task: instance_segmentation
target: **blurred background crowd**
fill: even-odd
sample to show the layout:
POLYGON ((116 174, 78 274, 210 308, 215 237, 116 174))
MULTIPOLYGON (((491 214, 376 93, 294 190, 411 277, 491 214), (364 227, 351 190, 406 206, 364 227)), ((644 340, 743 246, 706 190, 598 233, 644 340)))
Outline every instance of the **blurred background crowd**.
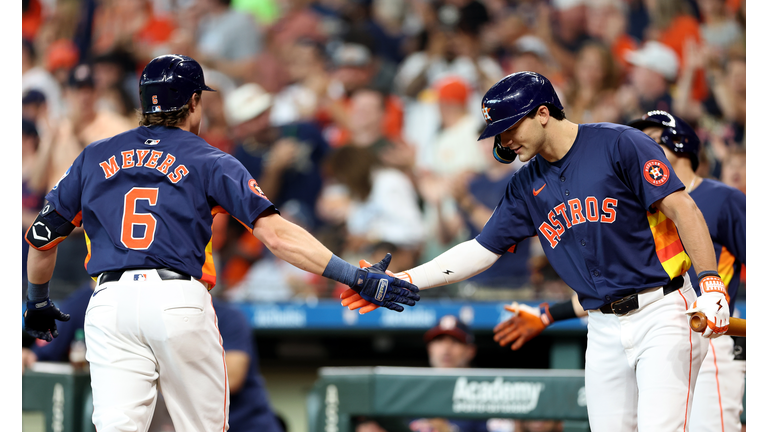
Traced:
MULTIPOLYGON (((720 180, 746 192, 746 0, 40 0, 23 0, 23 102, 23 232, 34 219, 45 197, 84 147, 92 142, 138 126, 138 79, 143 66, 156 55, 173 53, 191 56, 204 66, 206 83, 218 91, 203 95, 204 116, 201 137, 241 161, 285 217, 309 230, 334 252, 352 263, 364 258, 374 263, 391 251, 393 272, 410 268, 479 233, 520 163, 501 165, 491 155, 492 140, 476 141, 484 123, 479 101, 488 88, 506 74, 527 70, 542 73, 553 82, 571 122, 627 122, 653 109, 669 110, 695 127, 703 143, 699 175, 720 180)), ((213 246, 221 295, 230 300, 260 302, 337 297, 343 287, 299 270, 276 258, 235 220, 219 214, 214 221, 213 246)), ((445 296, 478 300, 565 299, 571 292, 551 269, 536 238, 530 238, 481 275, 451 287, 425 291, 423 297, 445 296)), ((90 280, 82 265, 87 253, 83 231, 78 229, 60 246, 51 292, 53 300, 65 298, 90 280)), ((26 271, 23 267, 22 297, 26 288, 26 271)))

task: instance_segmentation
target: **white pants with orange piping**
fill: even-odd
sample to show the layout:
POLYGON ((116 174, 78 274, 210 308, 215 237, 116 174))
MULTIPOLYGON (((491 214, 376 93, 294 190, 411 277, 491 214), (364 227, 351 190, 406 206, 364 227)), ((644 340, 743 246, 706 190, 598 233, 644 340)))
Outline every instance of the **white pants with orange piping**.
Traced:
POLYGON ((688 422, 697 374, 706 353, 706 346, 703 338, 691 331, 685 312, 697 298, 687 276, 682 288, 665 296, 660 293, 661 289, 647 290, 640 308, 624 315, 603 314, 599 311, 589 311, 587 348, 585 366, 585 383, 590 430, 594 432, 682 432, 693 431, 688 422))
POLYGON ((156 405, 158 388, 162 393, 177 432, 222 431, 228 430, 229 391, 224 353, 210 294, 199 281, 161 280, 154 270, 132 270, 125 272, 119 281, 100 284, 95 289, 86 313, 85 334, 94 405, 93 422, 99 432, 147 431, 156 405))
POLYGON ((723 336, 707 340, 709 349, 699 374, 694 395, 691 419, 691 430, 698 432, 740 432, 742 428, 740 415, 743 411, 743 399, 745 388, 746 360, 734 360, 734 340, 729 336, 723 336))

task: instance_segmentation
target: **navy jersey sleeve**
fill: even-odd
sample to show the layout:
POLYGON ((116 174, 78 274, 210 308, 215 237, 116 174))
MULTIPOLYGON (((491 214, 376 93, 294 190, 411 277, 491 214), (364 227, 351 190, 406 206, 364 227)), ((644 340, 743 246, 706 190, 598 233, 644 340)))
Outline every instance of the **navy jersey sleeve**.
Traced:
POLYGON ((740 262, 746 264, 746 195, 740 191, 736 190, 731 190, 721 209, 718 220, 717 232, 725 234, 716 240, 733 253, 740 262))
POLYGON ((628 129, 620 133, 614 157, 615 167, 619 176, 638 197, 645 207, 649 209, 657 201, 685 187, 674 172, 660 145, 640 130, 634 129, 628 129))
POLYGON ((494 253, 501 254, 506 252, 513 246, 526 238, 536 235, 536 231, 534 226, 526 203, 515 187, 517 176, 517 172, 511 179, 502 198, 489 219, 476 239, 483 246, 494 253))
POLYGON ((45 197, 48 202, 52 204, 56 211, 63 217, 76 226, 80 226, 81 222, 80 217, 82 209, 81 204, 82 182, 82 169, 85 152, 83 150, 70 167, 52 189, 45 197))
POLYGON ((256 181, 240 162, 232 156, 227 154, 217 159, 211 172, 208 184, 208 195, 219 205, 231 215, 249 228, 253 229, 253 223, 260 214, 273 205, 266 197, 256 181))

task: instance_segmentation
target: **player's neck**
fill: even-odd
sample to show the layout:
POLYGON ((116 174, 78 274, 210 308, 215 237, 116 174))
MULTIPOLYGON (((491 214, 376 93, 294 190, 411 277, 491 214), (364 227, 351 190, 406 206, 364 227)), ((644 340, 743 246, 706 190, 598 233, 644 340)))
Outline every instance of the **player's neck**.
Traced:
POLYGON ((578 134, 578 124, 572 122, 566 119, 560 121, 552 120, 548 127, 551 125, 551 129, 547 131, 547 138, 544 145, 539 153, 544 159, 551 163, 556 162, 564 157, 572 147, 578 134))

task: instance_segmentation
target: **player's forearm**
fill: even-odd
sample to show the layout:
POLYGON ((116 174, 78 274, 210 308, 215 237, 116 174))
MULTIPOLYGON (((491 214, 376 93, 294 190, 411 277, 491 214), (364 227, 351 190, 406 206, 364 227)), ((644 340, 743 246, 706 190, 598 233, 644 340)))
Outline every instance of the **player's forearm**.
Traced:
POLYGON ((663 213, 675 223, 681 240, 685 249, 691 260, 694 268, 697 273, 704 271, 717 270, 717 264, 712 241, 704 218, 699 209, 687 193, 680 191, 672 194, 660 201, 657 206, 663 213))
POLYGON ((333 254, 322 243, 301 227, 288 221, 276 214, 258 218, 254 226, 253 233, 277 257, 301 269, 318 275, 322 275, 333 254))
POLYGON ((394 275, 400 278, 407 280, 417 286, 422 290, 428 288, 450 284, 464 280, 482 272, 489 268, 500 256, 488 250, 473 239, 457 245, 427 263, 394 275))
POLYGON ((57 254, 57 246, 55 246, 47 250, 38 250, 31 247, 29 249, 27 260, 27 277, 28 281, 34 284, 43 284, 49 282, 52 276, 55 266, 57 254))

